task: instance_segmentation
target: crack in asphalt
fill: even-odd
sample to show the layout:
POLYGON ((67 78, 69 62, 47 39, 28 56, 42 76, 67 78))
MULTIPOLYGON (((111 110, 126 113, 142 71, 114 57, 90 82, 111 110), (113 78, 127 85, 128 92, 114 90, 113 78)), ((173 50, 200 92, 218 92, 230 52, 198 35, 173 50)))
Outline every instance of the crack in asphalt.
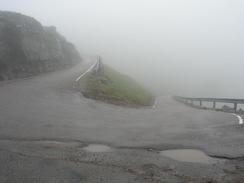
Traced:
POLYGON ((102 164, 98 162, 86 161, 82 161, 77 158, 68 157, 66 158, 60 158, 53 156, 44 156, 36 155, 32 155, 25 153, 14 151, 9 150, 0 148, 0 151, 4 151, 10 153, 17 154, 17 155, 29 158, 33 158, 48 159, 52 160, 67 161, 77 163, 92 164, 98 166, 105 166, 110 167, 123 168, 123 166, 116 165, 112 164, 102 164))
POLYGON ((221 155, 210 155, 212 154, 208 155, 208 156, 219 159, 233 160, 238 160, 243 161, 244 160, 244 156, 233 157, 221 155))
MULTIPOLYGON (((144 179, 150 179, 150 181, 157 181, 161 180, 160 177, 165 175, 166 172, 166 174, 180 179, 180 180, 184 179, 189 181, 190 180, 194 181, 192 180, 198 181, 198 179, 191 176, 189 176, 181 172, 178 172, 175 168, 167 167, 160 167, 155 164, 146 163, 138 167, 132 167, 129 165, 122 165, 107 163, 92 161, 83 161, 78 158, 72 157, 68 157, 60 158, 52 156, 46 156, 32 155, 20 152, 13 151, 0 148, 0 151, 4 151, 10 153, 16 154, 23 157, 28 158, 33 158, 44 159, 62 161, 67 161, 73 163, 77 165, 80 164, 92 165, 109 168, 108 167, 115 169, 118 169, 122 171, 130 174, 134 176, 143 178, 144 179)), ((212 180, 214 179, 202 178, 209 182, 216 181, 212 180)))
MULTIPOLYGON (((19 156, 25 157, 28 158, 32 158, 45 159, 61 161, 66 161, 71 162, 76 164, 78 163, 82 164, 93 165, 103 167, 107 167, 116 168, 128 173, 135 175, 145 175, 147 170, 142 170, 141 171, 142 167, 138 168, 129 168, 128 165, 126 166, 108 163, 105 163, 93 161, 83 161, 78 158, 70 157, 59 158, 54 156, 49 156, 31 155, 26 153, 18 152, 0 148, 0 151, 4 151, 10 153, 16 154, 19 156)), ((167 168, 169 169, 161 168, 153 164, 155 166, 161 171, 166 172, 173 171, 173 169, 167 168)), ((175 174, 174 172, 174 176, 177 176, 176 172, 175 174)), ((151 169, 150 167, 149 169, 151 169)))
POLYGON ((66 143, 73 142, 84 144, 90 144, 88 143, 77 139, 65 138, 47 138, 43 137, 39 138, 31 137, 14 137, 4 136, 0 136, 0 141, 8 140, 11 141, 29 142, 39 142, 43 141, 41 142, 49 141, 58 142, 62 142, 66 143))
MULTIPOLYGON (((79 143, 76 145, 72 145, 75 147, 84 147, 90 144, 95 144, 106 145, 114 149, 142 150, 147 151, 154 153, 158 153, 163 150, 172 150, 185 148, 189 149, 189 148, 193 149, 197 149, 199 148, 189 147, 183 147, 180 145, 165 144, 161 144, 150 146, 138 146, 134 147, 128 146, 112 146, 104 143, 96 142, 87 142, 75 139, 57 138, 32 138, 12 137, 0 137, 0 141, 5 141, 24 142, 34 142, 61 143, 79 143)), ((208 156, 214 158, 218 159, 233 160, 244 160, 244 156, 243 155, 241 156, 232 157, 227 155, 221 155, 213 154, 205 152, 208 156)))

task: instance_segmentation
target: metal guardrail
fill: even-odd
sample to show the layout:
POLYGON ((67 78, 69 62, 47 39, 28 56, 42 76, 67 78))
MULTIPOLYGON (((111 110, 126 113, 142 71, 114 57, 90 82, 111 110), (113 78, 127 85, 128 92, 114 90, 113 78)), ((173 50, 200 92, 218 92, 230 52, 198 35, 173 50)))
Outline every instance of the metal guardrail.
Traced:
POLYGON ((189 104, 193 106, 195 101, 198 101, 199 103, 199 107, 202 107, 202 102, 213 102, 213 107, 211 108, 216 109, 216 104, 217 102, 222 103, 232 103, 234 107, 233 108, 233 109, 236 113, 237 109, 237 105, 240 104, 244 104, 244 99, 238 99, 222 98, 193 98, 187 97, 175 96, 174 99, 178 101, 182 102, 186 104, 189 104))
POLYGON ((99 72, 98 71, 100 67, 100 57, 97 57, 96 62, 94 62, 94 64, 90 66, 87 70, 78 77, 77 77, 75 81, 77 82, 87 74, 92 71, 95 70, 95 72, 99 72))
POLYGON ((101 65, 100 61, 101 63, 101 61, 99 56, 97 56, 96 60, 87 70, 77 77, 73 83, 73 89, 77 90, 77 91, 81 92, 85 86, 85 84, 84 84, 85 82, 81 82, 79 81, 86 77, 89 73, 98 73, 100 69, 101 65))

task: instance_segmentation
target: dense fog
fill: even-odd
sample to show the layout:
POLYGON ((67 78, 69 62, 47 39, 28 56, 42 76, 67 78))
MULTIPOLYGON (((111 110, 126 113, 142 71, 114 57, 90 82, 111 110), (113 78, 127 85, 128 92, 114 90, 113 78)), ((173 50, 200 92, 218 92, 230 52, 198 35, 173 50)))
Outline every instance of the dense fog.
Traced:
POLYGON ((244 76, 244 26, 243 22, 244 14, 243 10, 244 2, 240 0, 119 0, 27 0, 9 0, 0 2, 1 10, 6 10, 19 12, 33 17, 45 25, 55 25, 60 33, 64 35, 67 39, 75 44, 84 58, 93 55, 100 55, 103 59, 103 61, 120 71, 133 77, 159 94, 163 95, 173 94, 187 96, 235 97, 244 98, 244 86, 242 80, 244 76))

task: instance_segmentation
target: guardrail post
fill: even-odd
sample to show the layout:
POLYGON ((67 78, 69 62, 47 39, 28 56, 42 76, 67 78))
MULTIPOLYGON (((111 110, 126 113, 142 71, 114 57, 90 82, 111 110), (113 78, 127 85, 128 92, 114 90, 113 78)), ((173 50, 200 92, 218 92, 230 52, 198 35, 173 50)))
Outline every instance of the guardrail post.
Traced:
POLYGON ((200 107, 202 107, 202 100, 198 101, 200 102, 200 107))
POLYGON ((237 109, 237 103, 234 103, 234 110, 236 113, 237 109))
POLYGON ((217 108, 216 107, 216 103, 217 102, 213 101, 213 109, 217 108))

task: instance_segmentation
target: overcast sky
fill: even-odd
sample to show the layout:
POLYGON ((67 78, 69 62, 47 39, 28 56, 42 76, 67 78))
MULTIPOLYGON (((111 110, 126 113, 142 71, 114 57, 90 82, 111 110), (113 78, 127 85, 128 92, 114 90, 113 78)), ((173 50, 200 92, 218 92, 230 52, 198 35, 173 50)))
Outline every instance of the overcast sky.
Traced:
POLYGON ((160 89, 161 94, 167 91, 177 94, 192 96, 244 97, 244 84, 243 80, 244 76, 244 1, 240 0, 121 0, 0 0, 0 9, 20 12, 35 18, 45 25, 55 25, 60 33, 76 45, 82 55, 101 55, 104 61, 115 68, 134 77, 138 80, 155 89, 160 89))

